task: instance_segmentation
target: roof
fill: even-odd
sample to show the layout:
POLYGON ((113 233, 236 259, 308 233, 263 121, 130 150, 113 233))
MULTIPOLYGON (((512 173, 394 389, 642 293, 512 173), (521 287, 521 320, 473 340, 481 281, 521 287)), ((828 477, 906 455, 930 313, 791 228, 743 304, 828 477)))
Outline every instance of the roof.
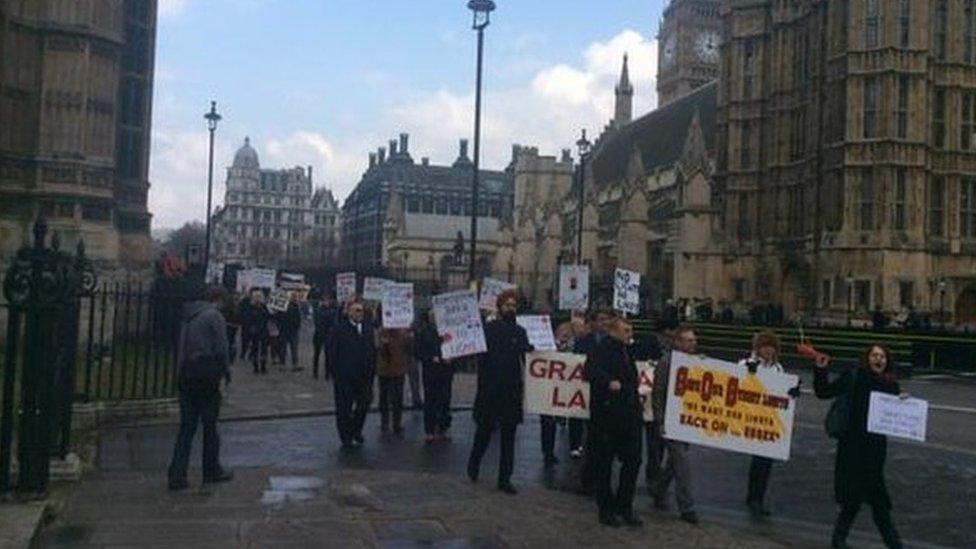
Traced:
POLYGON ((714 150, 714 140, 716 121, 717 82, 711 82, 683 97, 649 113, 620 128, 600 142, 593 154, 590 165, 596 184, 601 185, 625 179, 633 148, 637 147, 640 152, 644 169, 649 172, 658 168, 676 164, 681 157, 694 113, 698 111, 706 148, 710 151, 714 150))
POLYGON ((245 137, 244 143, 236 152, 234 158, 233 167, 238 168, 242 168, 255 169, 259 168, 258 156, 255 150, 251 147, 249 137, 245 137))

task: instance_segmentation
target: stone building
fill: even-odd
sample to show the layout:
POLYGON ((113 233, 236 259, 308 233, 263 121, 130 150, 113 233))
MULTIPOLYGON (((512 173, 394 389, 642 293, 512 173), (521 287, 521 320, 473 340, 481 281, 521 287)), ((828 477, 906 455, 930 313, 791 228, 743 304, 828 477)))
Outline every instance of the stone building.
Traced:
POLYGON ((83 237, 88 253, 102 270, 144 270, 151 260, 150 219, 147 204, 151 109, 156 28, 156 0, 0 0, 0 264, 27 241, 33 219, 43 212, 65 246, 72 248, 83 237))
MULTIPOLYGON (((401 134, 398 141, 389 141, 389 153, 382 147, 369 155, 369 167, 342 206, 342 262, 348 267, 363 270, 382 268, 401 271, 442 270, 467 264, 469 253, 473 164, 468 155, 467 140, 460 140, 458 156, 451 166, 432 166, 426 157, 416 164, 409 152, 408 134, 401 134)), ((482 271, 489 270, 498 245, 499 228, 504 217, 512 211, 512 177, 509 171, 482 170, 480 174, 478 226, 478 263, 482 271)))
POLYGON ((659 42, 657 83, 658 105, 663 106, 685 95, 718 77, 719 59, 719 49, 721 42, 720 0, 671 0, 664 11, 658 35, 659 42))
POLYGON ((227 265, 281 267, 334 262, 337 245, 340 213, 337 201, 328 189, 320 188, 313 191, 312 168, 262 169, 256 151, 251 147, 249 138, 245 138, 245 143, 236 151, 232 166, 228 168, 224 204, 214 215, 214 256, 217 262, 227 265))

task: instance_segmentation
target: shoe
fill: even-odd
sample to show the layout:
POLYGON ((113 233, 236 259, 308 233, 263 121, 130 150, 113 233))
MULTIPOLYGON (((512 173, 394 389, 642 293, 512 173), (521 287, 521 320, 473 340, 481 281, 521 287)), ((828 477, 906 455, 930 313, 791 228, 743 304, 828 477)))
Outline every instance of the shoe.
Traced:
POLYGON ((208 475, 203 478, 203 484, 230 482, 229 481, 233 480, 234 476, 233 472, 224 469, 220 469, 216 475, 208 475))
POLYGON ((690 512, 685 512, 681 513, 680 518, 684 522, 695 525, 699 523, 698 515, 692 511, 690 512))
POLYGON ((469 462, 467 469, 467 475, 471 482, 475 484, 478 480, 479 474, 479 467, 474 464, 469 462))
POLYGON ((622 514, 620 518, 622 523, 627 526, 632 527, 643 527, 644 523, 643 521, 631 512, 622 514))
POLYGON ((653 505, 656 510, 661 511, 668 511, 669 509, 665 496, 653 496, 653 505))
POLYGON ((581 448, 575 448, 570 451, 570 456, 574 459, 581 459, 583 455, 583 452, 581 448))
POLYGON ((621 523, 617 516, 611 514, 606 515, 601 515, 599 519, 600 524, 610 527, 620 527, 621 523))
POLYGON ((549 454, 544 457, 544 466, 547 468, 551 467, 559 463, 558 458, 554 455, 549 454))
POLYGON ((510 482, 500 482, 497 487, 497 489, 507 494, 512 495, 517 495, 518 491, 510 482))
POLYGON ((186 479, 182 478, 183 479, 170 479, 168 482, 168 489, 171 491, 177 491, 184 490, 188 488, 188 483, 186 479))

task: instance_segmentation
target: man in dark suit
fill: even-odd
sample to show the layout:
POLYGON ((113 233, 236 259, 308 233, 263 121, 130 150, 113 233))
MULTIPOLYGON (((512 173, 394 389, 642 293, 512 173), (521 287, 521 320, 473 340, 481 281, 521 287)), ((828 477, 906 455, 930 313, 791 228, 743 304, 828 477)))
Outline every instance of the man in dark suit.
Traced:
POLYGON ((633 339, 633 328, 628 321, 618 318, 613 320, 608 335, 597 346, 586 366, 591 394, 591 434, 595 457, 595 474, 600 523, 610 526, 619 526, 621 521, 628 526, 642 526, 642 521, 632 512, 636 481, 641 463, 642 437, 642 411, 638 391, 639 381, 635 363, 630 350, 633 339), (615 458, 622 462, 618 488, 615 495, 611 487, 612 469, 615 458))
MULTIPOLYGON (((336 322, 337 310, 333 303, 331 296, 325 296, 319 304, 315 307, 314 314, 313 355, 313 377, 318 380, 319 374, 319 365, 322 352, 331 331, 336 322)), ((325 379, 328 380, 332 378, 332 367, 326 352, 324 371, 325 379)))
POLYGON ((365 319, 364 304, 357 300, 349 303, 347 307, 347 315, 336 324, 331 331, 327 348, 327 361, 333 368, 337 428, 344 448, 352 448, 360 446, 364 442, 362 431, 366 416, 371 402, 376 353, 373 328, 365 319))
MULTIPOLYGON (((595 467, 596 459, 593 450, 592 438, 587 436, 585 440, 585 447, 580 447, 584 437, 584 425, 588 425, 587 420, 571 419, 569 423, 569 434, 571 450, 571 456, 575 458, 583 458, 583 464, 581 468, 581 479, 580 493, 589 495, 595 493, 596 486, 595 467)), ((590 329, 589 333, 575 342, 574 353, 585 355, 588 361, 592 359, 592 354, 607 335, 608 330, 615 316, 613 312, 604 310, 598 310, 590 314, 590 329)))

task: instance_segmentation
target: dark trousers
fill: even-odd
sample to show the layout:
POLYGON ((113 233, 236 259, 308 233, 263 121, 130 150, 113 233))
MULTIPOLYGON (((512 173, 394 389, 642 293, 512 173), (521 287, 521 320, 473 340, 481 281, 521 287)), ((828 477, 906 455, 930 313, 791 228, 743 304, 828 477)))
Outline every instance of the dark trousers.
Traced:
POLYGON ((240 331, 241 333, 241 359, 247 360, 251 350, 251 342, 252 338, 247 325, 243 324, 240 331))
POLYGON ((540 421, 541 443, 543 455, 547 457, 554 456, 554 452, 556 432, 556 416, 540 415, 540 421))
POLYGON ((409 369, 407 375, 409 383, 411 398, 411 402, 414 408, 418 408, 422 406, 423 400, 421 396, 421 379, 422 377, 420 361, 411 360, 409 369))
MULTIPOLYGON (((296 333, 283 338, 283 346, 287 347, 287 350, 291 356, 292 367, 297 367, 298 363, 298 334, 296 333)), ((284 350, 283 348, 282 359, 283 364, 285 361, 284 350)))
MULTIPOLYGON (((226 328, 226 332, 228 343, 228 352, 229 360, 231 364, 235 362, 237 354, 236 343, 238 328, 238 326, 228 324, 226 328)), ((244 350, 242 347, 242 353, 244 350)))
POLYGON ((662 467, 665 446, 661 431, 659 422, 654 421, 649 423, 644 424, 646 438, 647 452, 647 461, 645 467, 645 472, 646 482, 648 487, 655 485, 663 474, 662 467))
POLYGON ((750 464, 747 499, 747 503, 755 503, 762 504, 767 489, 773 463, 772 459, 759 456, 753 456, 750 464))
POLYGON ((433 435, 447 431, 451 424, 451 393, 454 371, 453 367, 446 365, 429 363, 423 365, 424 399, 424 416, 425 434, 433 435))
POLYGON ((597 487, 597 478, 596 474, 597 468, 597 455, 595 449, 596 443, 593 434, 593 425, 592 421, 588 421, 586 429, 587 433, 584 443, 583 462, 580 473, 581 491, 589 495, 595 494, 597 487))
POLYGON ((582 448, 585 426, 585 420, 573 418, 568 420, 569 440, 570 450, 582 448))
POLYGON ((334 386, 336 413, 336 423, 341 442, 345 445, 353 441, 354 437, 361 437, 363 427, 372 399, 372 380, 348 379, 336 378, 334 386))
POLYGON ((250 355, 253 367, 255 373, 267 371, 268 350, 268 340, 264 338, 252 337, 250 339, 250 355))
MULTIPOLYGON (((887 548, 901 548, 902 544, 899 535, 892 522, 889 509, 884 506, 872 506, 872 517, 887 548)), ((845 541, 860 509, 861 505, 860 501, 846 503, 842 506, 835 523, 833 538, 835 547, 841 542, 845 541)))
POLYGON ((316 380, 319 376, 319 365, 320 357, 325 361, 324 370, 324 375, 327 380, 332 377, 331 365, 328 362, 327 355, 323 351, 325 347, 326 336, 317 332, 313 336, 313 375, 316 380))
POLYGON ((480 469, 480 463, 489 445, 492 435, 496 428, 500 428, 501 449, 498 476, 499 485, 509 483, 513 472, 514 464, 514 449, 517 424, 503 424, 499 426, 488 422, 482 422, 477 424, 473 447, 469 459, 469 468, 476 471, 480 469))
POLYGON ((283 337, 279 335, 280 336, 274 336, 269 338, 268 346, 270 347, 270 352, 273 365, 274 364, 283 365, 285 362, 285 345, 283 337))
POLYGON ((402 375, 397 377, 379 377, 379 408, 383 427, 389 426, 391 412, 392 410, 392 423, 395 429, 399 429, 401 425, 401 421, 403 405, 403 399, 404 379, 402 375))
POLYGON ((631 430, 621 426, 598 426, 596 432, 589 433, 596 439, 596 458, 597 500, 601 518, 615 514, 631 515, 633 511, 633 500, 641 462, 642 444, 640 429, 640 424, 635 424, 631 430), (619 459, 621 463, 618 487, 615 494, 611 486, 613 466, 615 459, 619 459))
POLYGON ((220 473, 219 456, 219 439, 217 431, 217 422, 221 398, 218 381, 212 382, 199 382, 181 381, 179 394, 180 416, 180 425, 168 474, 170 480, 185 480, 189 464, 192 442, 199 422, 203 427, 203 441, 202 466, 204 479, 212 478, 220 473))

